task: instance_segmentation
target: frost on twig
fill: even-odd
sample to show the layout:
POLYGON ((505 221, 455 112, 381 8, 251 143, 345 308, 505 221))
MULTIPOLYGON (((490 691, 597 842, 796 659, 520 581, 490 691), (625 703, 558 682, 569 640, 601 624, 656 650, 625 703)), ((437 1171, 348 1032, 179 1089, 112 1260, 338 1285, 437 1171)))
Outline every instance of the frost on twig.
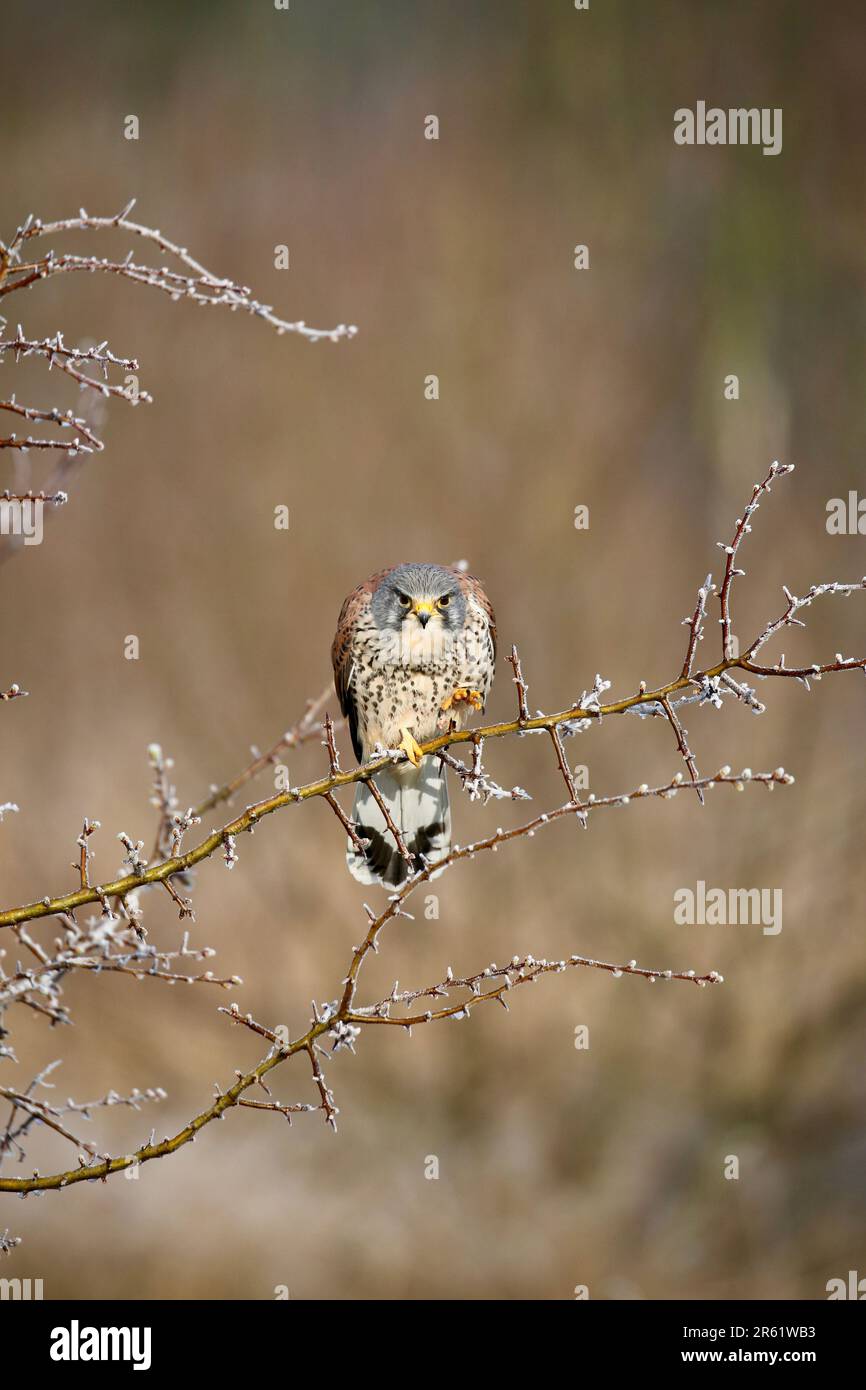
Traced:
MULTIPOLYGON (((280 317, 273 307, 256 299, 249 288, 209 271, 183 247, 157 230, 130 219, 135 199, 113 216, 91 216, 83 207, 75 217, 46 222, 31 215, 19 226, 7 243, 0 240, 0 299, 30 290, 53 277, 77 273, 116 277, 165 294, 172 300, 239 311, 261 320, 279 335, 291 333, 312 343, 353 338, 357 328, 344 323, 321 329, 280 317), (148 247, 155 258, 145 262, 136 259, 132 248, 118 258, 73 254, 45 244, 75 231, 96 234, 103 230, 131 237, 148 247)), ((70 378, 81 393, 105 399, 121 398, 133 405, 152 403, 152 395, 138 383, 139 362, 136 358, 117 356, 105 341, 90 345, 67 345, 61 330, 42 338, 28 337, 19 322, 14 333, 7 333, 7 319, 0 314, 0 366, 15 365, 28 358, 38 359, 70 378)), ((18 428, 0 432, 0 450, 59 454, 66 462, 104 449, 94 412, 85 415, 67 407, 19 402, 14 392, 0 400, 0 412, 17 418, 18 428)), ((60 493, 49 500, 59 502, 60 493)))
POLYGON ((83 1103, 72 1100, 49 1102, 38 1093, 40 1089, 53 1089, 55 1084, 46 1079, 60 1064, 59 1060, 52 1063, 33 1079, 22 1092, 0 1084, 0 1096, 9 1103, 9 1114, 5 1128, 0 1135, 0 1159, 7 1154, 23 1159, 25 1155, 24 1140, 30 1130, 39 1125, 49 1128, 72 1144, 78 1151, 79 1163, 84 1166, 98 1156, 98 1147, 87 1140, 83 1140, 71 1131, 67 1117, 73 1115, 87 1121, 91 1119, 93 1110, 117 1106, 124 1106, 139 1110, 144 1103, 165 1100, 165 1091, 158 1087, 142 1091, 137 1089, 125 1097, 112 1090, 96 1100, 83 1103))
POLYGON ((0 243, 0 298, 56 275, 77 272, 113 274, 167 293, 174 300, 186 299, 197 304, 227 307, 234 311, 240 310, 262 319, 279 334, 294 333, 312 342, 326 340, 334 342, 355 336, 356 326, 340 323, 335 327, 324 329, 310 327, 302 320, 292 322, 279 317, 270 306, 255 299, 249 289, 226 278, 216 276, 195 259, 186 248, 172 241, 160 231, 129 219, 136 200, 132 199, 121 211, 111 217, 91 216, 82 208, 76 217, 49 222, 31 216, 17 229, 7 246, 0 243), (160 252, 173 258, 184 268, 180 271, 166 265, 149 265, 136 262, 131 250, 120 260, 60 253, 50 249, 40 256, 34 251, 28 261, 25 253, 43 238, 55 237, 68 231, 120 230, 153 245, 160 252))

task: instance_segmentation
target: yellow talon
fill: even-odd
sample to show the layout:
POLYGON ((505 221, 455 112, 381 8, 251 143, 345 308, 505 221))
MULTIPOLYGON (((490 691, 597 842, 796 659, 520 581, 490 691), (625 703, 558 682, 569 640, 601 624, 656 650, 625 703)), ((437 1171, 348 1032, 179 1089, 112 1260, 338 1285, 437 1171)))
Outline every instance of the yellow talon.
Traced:
POLYGON ((466 687, 459 687, 443 701, 441 708, 446 711, 459 703, 467 703, 474 709, 478 711, 482 710, 484 705, 483 695, 476 690, 466 687))
POLYGON ((420 766, 421 760, 423 755, 420 747, 409 729, 405 727, 401 729, 401 740, 398 747, 405 751, 410 762, 416 767, 420 766))

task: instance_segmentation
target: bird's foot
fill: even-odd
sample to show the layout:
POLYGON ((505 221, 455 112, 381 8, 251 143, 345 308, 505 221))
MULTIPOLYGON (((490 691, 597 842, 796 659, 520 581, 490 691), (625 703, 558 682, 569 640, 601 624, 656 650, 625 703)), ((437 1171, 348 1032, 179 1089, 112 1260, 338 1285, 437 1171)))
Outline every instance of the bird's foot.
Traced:
POLYGON ((401 739, 398 747, 405 752, 409 761, 416 767, 420 766, 421 760, 423 755, 420 747, 411 732, 406 726, 401 729, 401 739))
POLYGON ((484 706, 484 699, 480 692, 468 687, 459 687, 442 702, 441 710, 446 711, 461 703, 470 705, 476 711, 482 710, 484 706))

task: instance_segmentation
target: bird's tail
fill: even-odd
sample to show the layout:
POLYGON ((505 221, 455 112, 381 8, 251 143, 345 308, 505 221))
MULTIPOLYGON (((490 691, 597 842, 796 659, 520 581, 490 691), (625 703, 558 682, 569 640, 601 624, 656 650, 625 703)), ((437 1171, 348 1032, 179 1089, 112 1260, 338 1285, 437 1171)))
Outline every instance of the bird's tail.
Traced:
POLYGON ((435 757, 425 756, 416 770, 410 763, 386 769, 376 774, 374 781, 391 818, 400 833, 412 860, 411 864, 402 856, 372 791, 363 783, 358 784, 352 815, 358 837, 369 842, 365 850, 357 850, 350 839, 347 848, 347 863, 353 878, 365 884, 380 883, 394 888, 402 884, 410 873, 422 867, 421 856, 431 863, 439 862, 450 850, 451 820, 445 770, 435 757))

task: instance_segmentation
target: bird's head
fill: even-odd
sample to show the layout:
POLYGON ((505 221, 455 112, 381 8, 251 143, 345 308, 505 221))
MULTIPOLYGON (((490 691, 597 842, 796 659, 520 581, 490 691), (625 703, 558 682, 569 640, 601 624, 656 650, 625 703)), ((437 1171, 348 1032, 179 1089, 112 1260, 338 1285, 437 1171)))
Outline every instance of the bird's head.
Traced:
POLYGON ((458 578, 454 573, 438 565, 425 563, 406 563, 398 566, 383 578, 372 597, 371 604, 373 618, 379 629, 393 632, 410 631, 428 630, 432 633, 455 634, 463 630, 465 619, 465 601, 458 578))

